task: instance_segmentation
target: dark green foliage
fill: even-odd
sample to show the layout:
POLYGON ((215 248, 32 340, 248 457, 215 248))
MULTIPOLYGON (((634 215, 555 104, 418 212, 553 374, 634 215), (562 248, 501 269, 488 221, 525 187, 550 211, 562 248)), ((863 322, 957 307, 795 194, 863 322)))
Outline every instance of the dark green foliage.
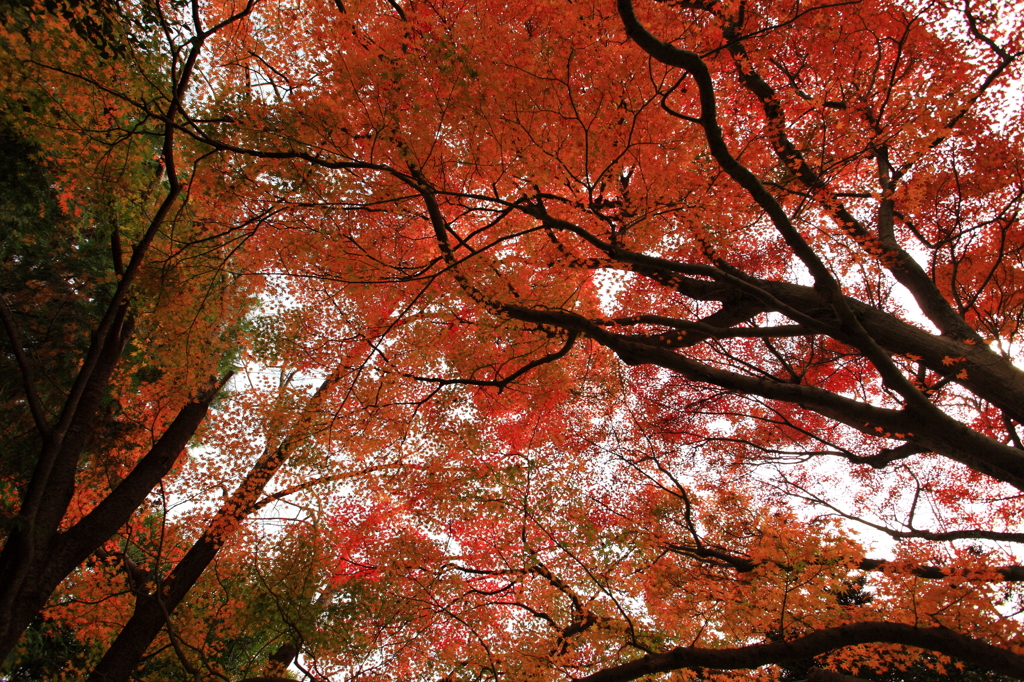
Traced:
POLYGON ((38 616, 26 631, 17 649, 4 666, 0 667, 0 674, 6 682, 37 682, 56 679, 63 672, 82 669, 90 657, 89 647, 77 639, 74 632, 67 626, 38 616))
MULTIPOLYGON (((0 293, 20 336, 21 351, 34 367, 34 382, 48 422, 53 423, 90 341, 89 330, 95 326, 114 284, 108 240, 62 195, 56 178, 48 171, 43 154, 36 145, 17 136, 9 127, 0 125, 0 145, 5 151, 5 163, 0 165, 0 293)), ((6 331, 0 337, 0 447, 3 451, 3 483, 18 480, 31 465, 39 446, 39 437, 25 401, 23 377, 17 364, 11 339, 6 331)), ((0 497, 10 499, 2 491, 0 497)))

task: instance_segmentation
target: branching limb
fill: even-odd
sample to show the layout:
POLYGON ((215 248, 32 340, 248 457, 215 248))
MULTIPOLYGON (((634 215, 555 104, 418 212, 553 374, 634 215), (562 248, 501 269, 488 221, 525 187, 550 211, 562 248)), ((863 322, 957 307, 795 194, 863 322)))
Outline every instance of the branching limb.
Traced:
POLYGON ((1024 490, 1024 458, 1018 450, 969 429, 947 415, 924 420, 912 409, 896 410, 877 407, 813 386, 752 377, 711 366, 668 349, 644 344, 634 339, 610 332, 578 314, 564 310, 536 309, 507 305, 502 310, 507 316, 524 321, 558 327, 586 335, 613 351, 627 364, 660 366, 688 379, 713 385, 735 392, 796 404, 869 435, 899 438, 963 463, 981 472, 1024 490))
POLYGON ((192 665, 183 649, 179 638, 173 627, 170 615, 160 595, 159 585, 158 588, 152 597, 159 605, 163 614, 165 623, 164 626, 176 656, 182 666, 194 682, 199 682, 202 676, 202 671, 198 668, 192 665))
MULTIPOLYGON (((932 531, 914 528, 907 522, 908 530, 896 530, 843 511, 839 508, 798 485, 787 480, 786 484, 791 490, 787 491, 792 496, 826 508, 839 517, 862 524, 898 540, 915 538, 938 542, 944 542, 969 539, 1024 543, 1024 533, 994 531, 978 529, 965 529, 950 531, 932 531)), ((915 492, 914 506, 916 506, 920 489, 915 492)))
POLYGON ((510 383, 539 366, 553 362, 567 355, 574 345, 580 333, 574 331, 569 333, 566 342, 561 349, 530 362, 506 377, 499 380, 455 379, 445 379, 408 374, 403 375, 419 381, 445 386, 450 385, 463 385, 497 387, 500 393, 510 383))
POLYGON ((837 453, 852 463, 859 464, 865 464, 877 469, 881 469, 893 462, 901 460, 916 454, 920 454, 928 452, 930 450, 916 443, 908 442, 894 448, 888 448, 882 449, 877 455, 863 456, 858 456, 848 453, 837 453))

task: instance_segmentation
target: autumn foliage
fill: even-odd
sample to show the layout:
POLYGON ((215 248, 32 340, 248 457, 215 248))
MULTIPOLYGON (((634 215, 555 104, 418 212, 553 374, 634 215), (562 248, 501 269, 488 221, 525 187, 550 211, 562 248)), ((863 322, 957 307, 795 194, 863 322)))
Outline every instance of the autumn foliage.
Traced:
POLYGON ((283 679, 288 664, 311 680, 631 680, 654 674, 667 679, 996 679, 1024 678, 1020 542, 1024 541, 1024 372, 1019 368, 1024 318, 1024 132, 1020 99, 1024 17, 1011 3, 966 1, 549 0, 521 3, 401 0, 148 0, 118 5, 68 0, 3 7, 3 142, 12 155, 3 182, 2 361, 0 636, 10 679, 283 679))

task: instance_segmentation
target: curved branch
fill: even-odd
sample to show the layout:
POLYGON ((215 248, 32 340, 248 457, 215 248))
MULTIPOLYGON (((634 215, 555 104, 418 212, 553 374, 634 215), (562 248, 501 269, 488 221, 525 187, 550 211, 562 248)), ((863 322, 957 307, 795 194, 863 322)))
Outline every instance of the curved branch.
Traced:
POLYGON ((693 647, 679 647, 660 654, 651 654, 630 662, 609 668, 577 680, 576 682, 627 682, 648 675, 685 669, 704 668, 719 670, 751 669, 810 658, 853 645, 874 643, 912 646, 944 654, 993 671, 1024 678, 1024 657, 975 638, 965 636, 943 627, 920 628, 905 624, 884 622, 862 622, 818 630, 790 641, 766 643, 734 648, 713 649, 693 647))
POLYGON ((442 386, 453 385, 464 385, 497 387, 500 393, 511 382, 539 366, 553 362, 565 356, 573 347, 579 335, 577 331, 570 331, 566 342, 561 349, 530 362, 501 380, 453 379, 445 379, 430 377, 426 377, 410 374, 403 374, 408 378, 429 383, 434 383, 442 386))

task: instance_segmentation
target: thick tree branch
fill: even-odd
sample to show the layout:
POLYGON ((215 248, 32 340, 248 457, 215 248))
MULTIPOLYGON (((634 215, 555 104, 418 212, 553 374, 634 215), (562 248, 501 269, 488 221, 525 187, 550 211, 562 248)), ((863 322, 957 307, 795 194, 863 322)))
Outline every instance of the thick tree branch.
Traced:
POLYGON ((775 381, 744 375, 710 366, 665 348, 648 346, 631 338, 615 334, 575 313, 557 310, 539 310, 506 304, 501 311, 509 317, 537 324, 545 324, 584 334, 612 350, 627 364, 636 365, 649 364, 663 367, 689 379, 718 386, 727 390, 796 404, 869 435, 906 440, 965 464, 976 470, 1024 490, 1024 453, 974 431, 945 415, 923 419, 910 409, 898 410, 876 407, 814 386, 775 381))
POLYGON ((898 623, 878 622, 863 622, 818 630, 789 641, 758 644, 737 648, 707 649, 695 647, 679 647, 660 654, 651 654, 634 661, 609 668, 577 680, 577 682, 627 682, 648 675, 685 669, 706 668, 717 670, 753 669, 772 664, 781 664, 811 658, 846 647, 861 644, 896 644, 920 648, 956 658, 991 671, 1024 678, 1024 657, 980 640, 965 636, 943 627, 921 628, 898 623))
POLYGON ((62 539, 63 553, 70 555, 67 561, 76 565, 90 553, 97 542, 102 542, 128 521, 131 515, 170 470, 206 416, 213 400, 233 376, 233 372, 228 372, 218 380, 213 382, 190 402, 181 408, 175 418, 150 450, 112 492, 80 521, 65 532, 62 539))

